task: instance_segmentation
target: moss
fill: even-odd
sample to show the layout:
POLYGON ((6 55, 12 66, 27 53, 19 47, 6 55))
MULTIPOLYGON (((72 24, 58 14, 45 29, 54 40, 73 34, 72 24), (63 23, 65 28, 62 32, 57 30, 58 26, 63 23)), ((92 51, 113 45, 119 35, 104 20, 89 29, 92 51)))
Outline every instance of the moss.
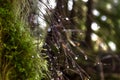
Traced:
MULTIPOLYGON (((35 48, 36 48, 34 44, 33 45, 33 40, 30 35, 30 32, 24 27, 27 26, 24 21, 24 20, 21 16, 21 5, 19 0, 13 0, 17 2, 13 2, 12 0, 1 0, 0 3, 0 70, 1 68, 0 75, 1 73, 0 79, 3 80, 39 80, 43 78, 45 74, 42 72, 44 71, 48 70, 47 69, 46 61, 43 59, 41 57, 37 52, 35 48), (16 6, 15 6, 16 4, 18 5, 16 6), (18 4, 19 3, 19 6, 18 4), (16 8, 18 9, 15 9, 16 8)), ((20 0, 22 1, 24 0, 20 0)), ((24 13, 26 13, 25 11, 24 13)))

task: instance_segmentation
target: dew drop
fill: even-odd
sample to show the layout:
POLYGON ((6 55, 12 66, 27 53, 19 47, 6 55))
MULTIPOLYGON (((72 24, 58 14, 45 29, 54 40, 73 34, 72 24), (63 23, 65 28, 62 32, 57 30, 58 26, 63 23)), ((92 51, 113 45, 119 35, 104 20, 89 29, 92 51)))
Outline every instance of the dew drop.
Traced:
POLYGON ((38 35, 41 37, 42 37, 42 34, 38 35))
POLYGON ((57 71, 58 76, 61 76, 63 73, 61 71, 57 71))
POLYGON ((70 49, 67 50, 70 51, 70 49))
POLYGON ((61 48, 57 46, 56 46, 57 49, 61 48))
POLYGON ((85 54, 85 60, 88 60, 88 58, 85 54))
POLYGON ((49 61, 52 61, 52 59, 49 59, 49 61))
POLYGON ((69 18, 68 17, 65 18, 68 22, 69 18))
POLYGON ((50 70, 53 70, 52 66, 50 70))
POLYGON ((46 31, 50 32, 51 30, 51 28, 47 28, 49 29, 46 31))
POLYGON ((77 66, 73 65, 73 69, 74 68, 77 66))
POLYGON ((54 80, 54 78, 50 79, 53 80, 54 80))
POLYGON ((62 20, 58 19, 58 23, 59 22, 62 20))
POLYGON ((97 62, 97 64, 100 64, 100 62, 97 62))
POLYGON ((76 60, 79 58, 76 56, 75 59, 76 60))
POLYGON ((46 46, 47 44, 48 43, 43 44, 46 46))
POLYGON ((52 49, 49 49, 49 51, 52 51, 52 49))
POLYGON ((62 5, 62 8, 64 8, 64 5, 62 5))
POLYGON ((55 59, 57 59, 57 57, 52 57, 55 59))
POLYGON ((69 68, 69 66, 66 67, 69 68))
POLYGON ((34 56, 31 57, 34 58, 34 56))

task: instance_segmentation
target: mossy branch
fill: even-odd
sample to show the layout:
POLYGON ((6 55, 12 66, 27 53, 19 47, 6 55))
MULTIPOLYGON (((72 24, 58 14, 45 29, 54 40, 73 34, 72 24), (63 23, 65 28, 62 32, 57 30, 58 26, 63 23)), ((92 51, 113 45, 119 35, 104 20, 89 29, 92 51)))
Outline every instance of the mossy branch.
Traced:
POLYGON ((5 0, 1 0, 0 3, 0 70, 1 68, 0 75, 1 75, 0 78, 2 80, 38 80, 42 79, 45 74, 42 72, 47 70, 47 63, 40 55, 36 50, 36 48, 33 42, 33 40, 31 36, 30 37, 30 33, 26 28, 27 24, 27 20, 26 22, 30 9, 29 3, 28 5, 28 0, 15 0, 11 1, 5 0))

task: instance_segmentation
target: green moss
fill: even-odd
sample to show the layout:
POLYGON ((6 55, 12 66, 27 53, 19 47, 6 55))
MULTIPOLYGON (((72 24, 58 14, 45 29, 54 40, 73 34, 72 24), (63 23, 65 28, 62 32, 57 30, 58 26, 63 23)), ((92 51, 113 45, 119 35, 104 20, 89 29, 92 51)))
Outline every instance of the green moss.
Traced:
POLYGON ((30 35, 30 34, 26 28, 25 29, 26 23, 25 25, 24 19, 21 19, 20 14, 21 14, 20 3, 19 3, 18 7, 14 5, 16 5, 17 1, 20 2, 19 0, 16 0, 16 2, 9 3, 11 2, 8 0, 1 0, 0 3, 0 70, 1 68, 0 75, 1 73, 0 79, 3 80, 39 80, 43 78, 45 74, 42 72, 47 70, 47 62, 43 59, 41 57, 37 52, 35 48, 36 48, 34 44, 33 45, 33 40, 30 35), (19 11, 15 10, 15 8, 14 7, 18 8, 19 11), (15 13, 16 12, 18 13, 15 13))

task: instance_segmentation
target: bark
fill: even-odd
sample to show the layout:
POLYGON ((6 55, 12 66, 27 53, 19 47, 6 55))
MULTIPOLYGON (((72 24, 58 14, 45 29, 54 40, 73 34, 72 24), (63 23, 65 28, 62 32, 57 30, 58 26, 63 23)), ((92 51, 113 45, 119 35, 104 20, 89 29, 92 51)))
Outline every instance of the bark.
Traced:
POLYGON ((86 5, 88 9, 87 12, 86 16, 87 14, 86 21, 86 29, 87 27, 86 34, 85 41, 89 48, 92 49, 91 33, 92 33, 91 25, 93 21, 92 20, 93 16, 92 12, 93 6, 93 0, 88 0, 87 5, 86 5))

